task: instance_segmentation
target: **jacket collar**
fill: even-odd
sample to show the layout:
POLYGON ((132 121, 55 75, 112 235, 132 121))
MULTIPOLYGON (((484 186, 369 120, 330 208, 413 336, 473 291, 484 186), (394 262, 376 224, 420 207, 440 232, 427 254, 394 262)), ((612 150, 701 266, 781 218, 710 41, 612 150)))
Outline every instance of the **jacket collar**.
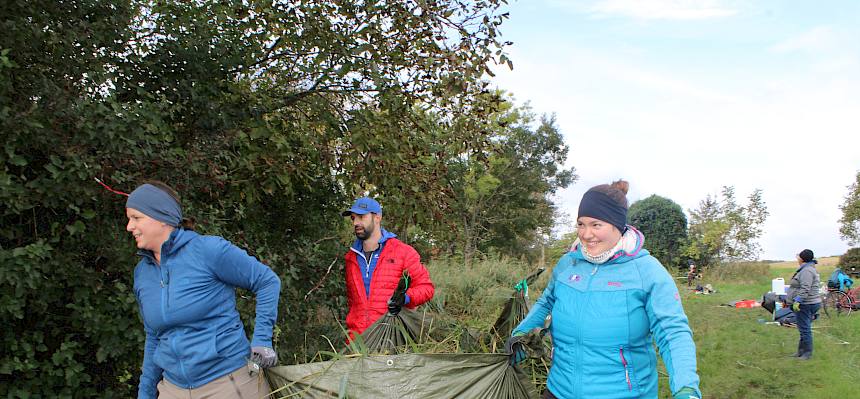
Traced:
MULTIPOLYGON (((381 227, 380 226, 381 232, 381 237, 379 241, 380 247, 383 246, 388 239, 397 237, 397 235, 388 231, 381 227)), ((360 252, 364 249, 362 248, 363 240, 356 239, 353 244, 352 248, 360 252)))
MULTIPOLYGON (((647 250, 643 248, 645 239, 643 234, 633 226, 627 225, 626 231, 622 236, 622 246, 610 259, 603 264, 622 263, 650 254, 647 250)), ((570 249, 576 259, 587 260, 583 254, 584 248, 581 243, 578 237, 570 249)))
MULTIPOLYGON (((169 256, 177 252, 181 248, 198 235, 196 232, 190 230, 186 230, 182 228, 176 228, 169 236, 167 240, 162 245, 162 258, 166 255, 169 256)), ((156 264, 154 253, 150 250, 144 250, 142 249, 137 251, 137 255, 147 260, 152 264, 156 264)))

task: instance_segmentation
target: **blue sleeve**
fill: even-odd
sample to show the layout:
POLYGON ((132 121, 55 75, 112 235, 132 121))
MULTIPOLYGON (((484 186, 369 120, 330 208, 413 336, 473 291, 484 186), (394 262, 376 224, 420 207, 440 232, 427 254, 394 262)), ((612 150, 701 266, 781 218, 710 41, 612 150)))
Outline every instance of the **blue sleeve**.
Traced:
POLYGON ((691 387, 699 393, 699 378, 696 368, 696 351, 687 317, 683 309, 679 293, 675 282, 662 265, 654 258, 652 263, 644 265, 642 273, 648 293, 646 307, 651 329, 661 356, 666 366, 670 379, 670 389, 672 393, 677 393, 682 387, 691 387))
POLYGON ((554 290, 557 272, 560 268, 559 265, 561 265, 564 257, 556 264, 547 286, 544 290, 541 296, 532 307, 521 323, 513 330, 512 335, 525 334, 536 328, 543 328, 545 323, 546 318, 552 310, 555 300, 554 290))
POLYGON ((212 264, 215 275, 222 281, 233 286, 240 287, 254 292, 256 299, 256 314, 254 331, 250 346, 262 346, 272 348, 272 339, 273 327, 276 320, 280 293, 280 279, 271 269, 225 239, 218 237, 212 237, 217 240, 215 244, 213 254, 215 258, 212 264))
POLYGON ((162 374, 163 370, 155 364, 153 358, 155 350, 157 346, 157 337, 150 329, 145 327, 146 338, 144 348, 144 356, 142 368, 142 372, 140 377, 138 389, 138 399, 157 399, 157 384, 162 378, 162 374))

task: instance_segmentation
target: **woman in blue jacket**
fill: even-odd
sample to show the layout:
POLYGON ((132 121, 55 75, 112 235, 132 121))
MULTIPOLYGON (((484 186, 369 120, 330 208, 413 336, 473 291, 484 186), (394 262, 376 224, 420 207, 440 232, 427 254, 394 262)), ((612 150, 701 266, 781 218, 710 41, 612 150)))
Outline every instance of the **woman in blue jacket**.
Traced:
POLYGON ((550 331, 553 341, 553 358, 543 398, 658 398, 657 360, 652 340, 656 343, 669 374, 671 391, 676 399, 700 398, 699 379, 696 369, 696 353, 691 331, 674 281, 659 261, 643 249, 644 237, 639 231, 627 224, 627 181, 620 180, 611 184, 593 187, 584 194, 579 207, 577 223, 578 238, 571 250, 558 261, 547 287, 524 320, 516 327, 506 346, 515 363, 526 359, 520 337, 534 328, 543 328, 546 316, 551 315, 550 331))
POLYGON ((171 188, 159 181, 138 186, 129 196, 126 204, 127 230, 133 235, 141 258, 134 271, 134 290, 140 309, 146 335, 143 364, 137 398, 153 399, 198 397, 221 398, 259 398, 269 393, 269 388, 249 359, 262 367, 272 367, 278 360, 272 346, 272 330, 276 318, 280 287, 280 280, 271 269, 221 237, 201 235, 180 226, 183 219, 178 197, 171 188), (256 293, 256 316, 253 337, 249 343, 236 307, 235 290, 237 286, 256 293))

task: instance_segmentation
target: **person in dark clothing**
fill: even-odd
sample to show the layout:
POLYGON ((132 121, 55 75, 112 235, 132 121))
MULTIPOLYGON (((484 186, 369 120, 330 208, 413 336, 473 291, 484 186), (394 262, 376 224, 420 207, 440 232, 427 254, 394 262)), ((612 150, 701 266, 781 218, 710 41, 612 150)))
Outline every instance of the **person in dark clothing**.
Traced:
POLYGON ((786 301, 795 314, 797 326, 800 336, 797 352, 791 356, 804 360, 810 359, 813 352, 813 339, 811 325, 814 317, 821 305, 822 301, 819 291, 820 277, 816 267, 817 262, 812 251, 804 248, 797 256, 799 267, 792 277, 786 296, 786 301))

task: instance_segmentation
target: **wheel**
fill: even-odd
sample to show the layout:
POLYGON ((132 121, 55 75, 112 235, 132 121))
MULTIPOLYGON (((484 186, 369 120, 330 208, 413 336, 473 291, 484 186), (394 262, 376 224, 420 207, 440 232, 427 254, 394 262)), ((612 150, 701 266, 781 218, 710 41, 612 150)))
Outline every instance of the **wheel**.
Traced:
POLYGON ((848 316, 853 309, 853 302, 849 296, 845 292, 839 291, 830 291, 825 297, 823 303, 824 312, 829 317, 833 317, 848 316))

